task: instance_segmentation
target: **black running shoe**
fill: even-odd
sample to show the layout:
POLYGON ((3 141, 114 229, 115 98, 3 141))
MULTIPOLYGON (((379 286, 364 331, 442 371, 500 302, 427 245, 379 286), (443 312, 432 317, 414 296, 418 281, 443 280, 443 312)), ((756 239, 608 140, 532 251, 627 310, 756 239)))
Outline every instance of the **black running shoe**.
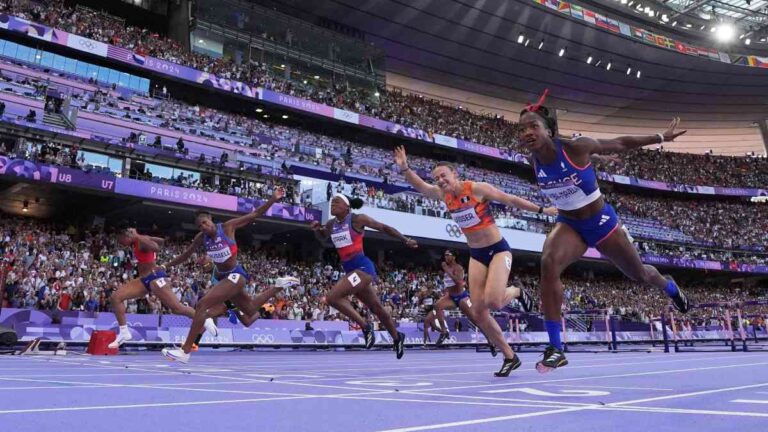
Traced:
POLYGON ((522 363, 518 356, 516 355, 511 359, 507 359, 505 358, 500 370, 494 373, 494 376, 499 377, 508 377, 510 373, 514 370, 518 369, 522 363))
POLYGON ((671 276, 665 276, 665 278, 675 284, 678 289, 678 293, 674 296, 671 297, 675 309, 682 313, 688 312, 690 308, 690 305, 686 295, 682 291, 671 276))
POLYGON ((496 348, 493 344, 489 344, 490 352, 492 356, 492 357, 496 357, 498 354, 498 352, 496 348))
POLYGON ((543 359, 536 364, 536 369, 541 373, 549 372, 560 367, 566 366, 568 362, 563 352, 551 345, 546 348, 543 359))
POLYGON ((435 343, 436 346, 442 346, 444 343, 449 337, 449 333, 445 332, 446 333, 441 333, 439 337, 435 343))
POLYGON ((372 324, 369 324, 364 328, 362 330, 364 336, 365 344, 365 348, 367 349, 371 349, 374 345, 376 340, 375 337, 375 333, 374 333, 372 324))
POLYGON ((530 294, 528 294, 526 290, 520 287, 520 295, 517 300, 520 304, 523 311, 527 313, 532 311, 534 307, 534 301, 530 294))
POLYGON ((393 342, 393 346, 394 350, 396 352, 396 356, 397 360, 402 358, 404 354, 404 350, 405 336, 402 332, 398 332, 398 338, 397 340, 393 342))

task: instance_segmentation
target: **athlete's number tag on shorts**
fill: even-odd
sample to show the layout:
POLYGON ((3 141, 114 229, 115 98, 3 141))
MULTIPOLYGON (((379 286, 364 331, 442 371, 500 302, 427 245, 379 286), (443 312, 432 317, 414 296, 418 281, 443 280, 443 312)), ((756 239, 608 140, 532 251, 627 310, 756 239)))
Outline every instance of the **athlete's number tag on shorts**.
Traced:
POLYGON ((351 273, 347 278, 350 283, 351 283, 352 287, 356 287, 361 281, 361 279, 357 273, 351 273))
POLYGON ((504 257, 505 261, 506 269, 511 270, 512 264, 512 258, 508 256, 506 256, 504 257))
POLYGON ((232 273, 227 276, 227 278, 228 280, 236 284, 238 283, 241 277, 241 275, 237 273, 232 273))
POLYGON ((155 282, 159 288, 163 288, 167 283, 165 279, 163 278, 159 278, 155 280, 155 282))

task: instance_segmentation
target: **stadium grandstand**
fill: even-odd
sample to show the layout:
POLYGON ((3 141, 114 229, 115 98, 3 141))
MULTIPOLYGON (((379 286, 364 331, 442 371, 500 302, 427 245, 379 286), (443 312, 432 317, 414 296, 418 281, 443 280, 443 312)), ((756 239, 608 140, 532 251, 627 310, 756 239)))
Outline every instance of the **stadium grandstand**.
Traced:
POLYGON ((768 416, 768 99, 768 2, 761 0, 508 0, 382 1, 320 0, 0 0, 0 353, 0 422, 14 431, 62 429, 131 431, 173 426, 192 432, 258 425, 275 431, 535 430, 745 430, 762 426, 768 416))

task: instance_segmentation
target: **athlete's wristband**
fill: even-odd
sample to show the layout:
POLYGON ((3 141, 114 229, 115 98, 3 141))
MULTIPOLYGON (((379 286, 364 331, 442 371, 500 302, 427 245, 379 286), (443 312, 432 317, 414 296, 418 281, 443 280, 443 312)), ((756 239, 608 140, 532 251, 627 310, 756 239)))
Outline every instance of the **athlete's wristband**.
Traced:
POLYGON ((539 206, 538 212, 536 213, 541 214, 544 212, 544 208, 543 206, 539 206))
POLYGON ((663 134, 659 133, 657 133, 656 136, 658 136, 660 141, 659 142, 660 145, 662 143, 665 142, 665 139, 663 134))

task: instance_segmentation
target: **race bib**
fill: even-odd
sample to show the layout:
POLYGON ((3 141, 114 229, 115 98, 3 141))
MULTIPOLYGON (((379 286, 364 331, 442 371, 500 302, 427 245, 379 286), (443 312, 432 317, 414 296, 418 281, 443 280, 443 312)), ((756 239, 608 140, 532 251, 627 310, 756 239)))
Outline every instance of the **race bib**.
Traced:
POLYGON ((207 254, 213 262, 218 263, 223 263, 227 261, 231 256, 232 258, 232 253, 229 247, 225 246, 218 249, 211 249, 207 250, 207 254))
POLYGON ((333 243, 336 248, 341 248, 349 246, 353 244, 353 243, 349 229, 344 231, 331 234, 331 239, 333 243))
POLYGON ((451 216, 455 223, 461 228, 469 228, 479 224, 481 221, 480 217, 477 214, 474 207, 454 212, 451 212, 451 216))

